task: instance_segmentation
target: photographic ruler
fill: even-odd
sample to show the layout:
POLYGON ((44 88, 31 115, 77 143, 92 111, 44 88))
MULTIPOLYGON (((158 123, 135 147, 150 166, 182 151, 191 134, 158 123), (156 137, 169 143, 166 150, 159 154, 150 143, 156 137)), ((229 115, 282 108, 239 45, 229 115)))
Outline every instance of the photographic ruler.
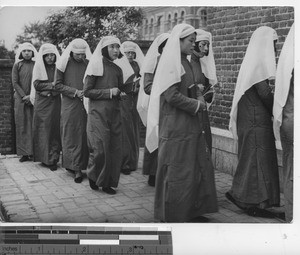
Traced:
POLYGON ((50 255, 63 254, 83 254, 87 255, 92 254, 108 254, 112 255, 123 254, 173 254, 172 239, 171 228, 162 226, 154 227, 147 226, 143 227, 94 226, 32 226, 20 226, 0 226, 0 255, 9 255, 13 254, 18 255, 42 255, 46 254, 50 255))

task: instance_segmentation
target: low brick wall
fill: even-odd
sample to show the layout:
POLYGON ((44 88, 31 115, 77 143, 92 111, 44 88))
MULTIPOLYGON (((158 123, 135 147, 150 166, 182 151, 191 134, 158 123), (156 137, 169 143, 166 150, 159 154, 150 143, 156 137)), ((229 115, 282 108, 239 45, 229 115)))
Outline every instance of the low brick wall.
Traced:
POLYGON ((15 134, 14 117, 13 94, 13 89, 11 79, 11 74, 12 68, 14 61, 6 59, 0 59, 0 154, 15 154, 15 134))

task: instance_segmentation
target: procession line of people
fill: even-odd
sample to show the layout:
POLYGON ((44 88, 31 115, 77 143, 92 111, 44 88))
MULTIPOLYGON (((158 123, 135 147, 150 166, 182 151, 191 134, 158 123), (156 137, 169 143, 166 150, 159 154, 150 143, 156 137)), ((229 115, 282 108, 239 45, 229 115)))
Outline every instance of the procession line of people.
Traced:
MULTIPOLYGON (((162 222, 209 222, 209 218, 204 215, 218 211, 212 152, 212 136, 208 112, 215 98, 214 87, 218 82, 212 44, 212 34, 187 24, 178 24, 168 33, 161 34, 154 40, 145 56, 137 44, 130 41, 121 42, 116 36, 103 36, 92 54, 86 41, 79 38, 73 40, 60 57, 55 45, 48 43, 43 44, 38 53, 30 42, 20 45, 13 68, 12 79, 14 89, 17 150, 21 162, 33 159, 55 172, 62 150, 62 167, 74 174, 74 181, 79 184, 84 180, 82 171, 86 170, 90 188, 114 195, 122 172, 126 176, 137 169, 139 156, 139 146, 140 121, 147 127, 142 174, 148 175, 148 185, 155 187, 154 217, 162 222)), ((292 221, 293 201, 293 151, 294 25, 290 30, 282 50, 276 71, 276 44, 278 36, 275 30, 265 25, 256 29, 251 36, 237 79, 230 115, 229 129, 238 143, 238 162, 231 188, 225 195, 228 199, 251 216, 276 217, 267 208, 280 206, 279 176, 275 140, 281 140, 283 152, 283 163, 285 210, 286 221, 292 221), (275 79, 275 98, 269 82, 275 79)))

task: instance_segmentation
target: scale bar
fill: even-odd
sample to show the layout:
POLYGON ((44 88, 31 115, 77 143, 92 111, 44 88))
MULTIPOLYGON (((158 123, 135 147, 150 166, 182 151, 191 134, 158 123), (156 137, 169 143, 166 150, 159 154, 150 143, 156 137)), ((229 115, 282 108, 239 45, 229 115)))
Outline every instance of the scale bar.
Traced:
POLYGON ((119 240, 93 240, 81 239, 79 243, 81 245, 118 245, 120 244, 119 240))

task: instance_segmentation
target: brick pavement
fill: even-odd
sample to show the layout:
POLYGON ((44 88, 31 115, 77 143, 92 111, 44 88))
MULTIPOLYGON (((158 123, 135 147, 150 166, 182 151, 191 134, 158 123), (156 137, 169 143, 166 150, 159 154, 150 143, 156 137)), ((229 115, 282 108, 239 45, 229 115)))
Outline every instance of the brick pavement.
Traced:
MULTIPOLYGON (((100 190, 96 191, 90 189, 87 178, 80 184, 76 184, 73 179, 73 175, 64 169, 59 167, 57 171, 52 172, 40 163, 32 161, 21 163, 16 155, 0 156, 0 200, 5 211, 6 216, 10 222, 60 223, 151 223, 156 222, 153 216, 154 188, 147 185, 147 177, 142 175, 141 169, 143 153, 141 148, 139 164, 139 168, 130 175, 125 175, 121 174, 117 194, 113 196, 105 193, 100 190)), ((210 214, 205 216, 210 217, 211 223, 283 223, 283 221, 276 219, 268 219, 248 216, 241 210, 227 200, 224 195, 230 188, 232 180, 232 176, 217 171, 215 175, 219 209, 218 213, 210 214)), ((276 210, 283 211, 283 206, 276 210)))

